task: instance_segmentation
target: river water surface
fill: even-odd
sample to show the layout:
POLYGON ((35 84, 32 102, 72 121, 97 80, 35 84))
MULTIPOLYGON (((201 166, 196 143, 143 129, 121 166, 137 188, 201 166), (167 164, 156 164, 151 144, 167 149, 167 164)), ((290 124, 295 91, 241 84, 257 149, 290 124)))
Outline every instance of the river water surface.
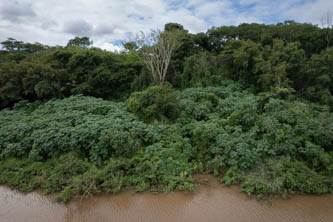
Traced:
POLYGON ((272 205, 259 202, 254 199, 250 199, 243 193, 239 193, 238 188, 234 187, 229 188, 217 183, 215 179, 207 176, 209 184, 198 187, 194 193, 187 193, 175 192, 155 195, 149 193, 139 194, 131 192, 126 192, 115 195, 105 195, 81 200, 77 199, 72 201, 66 205, 60 204, 55 202, 53 197, 43 195, 37 192, 27 194, 23 194, 9 189, 5 187, 0 187, 0 222, 96 222, 113 221, 118 222, 137 221, 148 222, 162 222, 166 221, 177 222, 217 221, 236 222, 273 222, 278 221, 289 222, 333 222, 333 195, 309 196, 293 196, 287 200, 274 200, 272 205))

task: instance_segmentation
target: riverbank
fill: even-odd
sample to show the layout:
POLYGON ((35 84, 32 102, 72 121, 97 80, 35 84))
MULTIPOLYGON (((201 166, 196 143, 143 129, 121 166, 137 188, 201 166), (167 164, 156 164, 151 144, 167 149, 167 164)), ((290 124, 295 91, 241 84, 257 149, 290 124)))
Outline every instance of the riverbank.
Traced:
POLYGON ((46 196, 38 192, 23 194, 5 187, 0 187, 0 215, 1 221, 12 222, 22 221, 29 222, 40 222, 44 221, 55 222, 82 222, 95 221, 102 222, 111 220, 120 222, 135 221, 143 221, 147 222, 154 221, 180 221, 184 222, 189 221, 193 222, 200 221, 234 221, 241 222, 251 221, 264 222, 268 221, 305 222, 328 222, 333 220, 333 212, 331 207, 333 204, 333 195, 305 195, 307 196, 294 195, 287 199, 278 199, 274 200, 272 205, 266 204, 249 197, 243 193, 240 193, 237 187, 226 187, 218 182, 214 177, 205 175, 199 178, 203 182, 193 193, 177 192, 156 194, 146 193, 124 192, 114 195, 102 195, 80 200, 80 198, 73 199, 70 203, 66 205, 58 203, 54 201, 54 196, 46 196))

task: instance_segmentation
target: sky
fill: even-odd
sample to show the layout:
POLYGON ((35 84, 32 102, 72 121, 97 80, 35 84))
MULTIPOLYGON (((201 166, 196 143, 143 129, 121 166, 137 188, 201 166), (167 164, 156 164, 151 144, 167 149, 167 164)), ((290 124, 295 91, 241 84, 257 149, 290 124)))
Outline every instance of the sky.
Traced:
POLYGON ((127 40, 140 31, 148 32, 153 29, 163 29, 165 23, 173 22, 181 24, 192 33, 204 32, 211 27, 217 27, 225 25, 237 25, 243 23, 262 23, 269 24, 291 20, 316 24, 321 24, 320 19, 329 9, 333 14, 333 0, 205 0, 0 0, 0 42, 10 37, 26 42, 37 42, 51 46, 58 45, 66 45, 68 41, 76 36, 88 36, 94 42, 93 46, 113 51, 121 49, 120 42, 127 40))

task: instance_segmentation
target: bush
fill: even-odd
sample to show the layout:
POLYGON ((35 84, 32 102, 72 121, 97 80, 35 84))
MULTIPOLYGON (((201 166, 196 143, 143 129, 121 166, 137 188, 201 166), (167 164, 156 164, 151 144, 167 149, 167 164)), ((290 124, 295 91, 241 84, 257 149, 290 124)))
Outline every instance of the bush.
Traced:
POLYGON ((285 193, 311 193, 318 194, 332 192, 332 181, 329 177, 322 175, 311 169, 303 162, 299 161, 292 161, 288 156, 287 158, 277 159, 270 159, 260 164, 252 170, 249 174, 244 177, 244 182, 242 185, 242 190, 249 194, 270 195, 285 193))
POLYGON ((137 115, 141 119, 146 122, 150 122, 157 121, 165 122, 169 120, 174 120, 178 117, 180 112, 180 108, 179 93, 173 89, 169 84, 164 84, 166 85, 153 86, 141 92, 136 92, 131 95, 127 102, 127 106, 129 111, 137 115))
POLYGON ((144 91, 133 94, 126 103, 117 103, 79 95, 60 100, 54 100, 44 103, 29 103, 22 101, 11 109, 0 110, 0 182, 27 192, 41 187, 47 193, 60 192, 59 200, 67 201, 76 196, 87 196, 100 192, 114 193, 126 189, 133 188, 140 192, 145 191, 193 190, 195 186, 192 179, 192 174, 198 172, 209 172, 220 178, 227 185, 240 184, 243 191, 251 195, 266 196, 293 193, 324 193, 333 192, 333 157, 332 153, 333 133, 333 117, 329 107, 302 101, 258 97, 227 80, 221 87, 190 88, 181 92, 175 91, 168 85, 151 87, 144 91), (142 122, 139 118, 154 123, 150 124, 142 122), (126 106, 138 116, 128 112, 126 106))
MULTIPOLYGON (((113 153, 128 155, 133 151, 125 150, 120 150, 129 147, 120 146, 127 142, 129 137, 135 134, 139 138, 145 128, 145 124, 139 121, 134 116, 127 112, 124 104, 105 101, 91 97, 77 96, 73 96, 62 100, 52 100, 39 106, 38 108, 32 110, 28 109, 29 105, 18 107, 11 111, 7 110, 2 111, 0 117, 0 122, 2 126, 0 132, 0 157, 4 159, 11 157, 29 157, 29 159, 37 161, 42 161, 59 156, 70 151, 74 151, 85 157, 97 161, 97 152, 104 153, 103 149, 108 151, 100 157, 105 160, 113 153), (113 138, 107 138, 109 134, 114 134, 113 141, 108 143, 107 141, 113 138), (114 150, 109 153, 111 144, 114 150), (117 139, 122 131, 124 135, 117 139), (121 131, 116 130, 121 128, 121 131)), ((131 143, 131 147, 135 143, 137 148, 140 144, 140 141, 131 143)))

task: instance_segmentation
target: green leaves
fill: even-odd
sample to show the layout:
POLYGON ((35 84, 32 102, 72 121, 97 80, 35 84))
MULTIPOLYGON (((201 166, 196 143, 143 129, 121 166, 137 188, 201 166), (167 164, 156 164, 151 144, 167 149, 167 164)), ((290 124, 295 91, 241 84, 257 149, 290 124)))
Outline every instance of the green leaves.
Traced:
POLYGON ((0 61, 0 109, 9 106, 22 99, 27 99, 31 101, 55 98, 62 98, 74 94, 82 94, 105 98, 120 98, 131 91, 131 84, 134 80, 141 72, 143 65, 136 53, 120 54, 105 51, 95 48, 78 47, 52 48, 39 51, 41 52, 28 54, 18 61, 11 59, 0 61))
POLYGON ((258 164, 245 178, 244 182, 241 189, 250 195, 253 194, 272 195, 290 193, 314 193, 318 194, 332 192, 332 180, 328 177, 319 174, 302 162, 293 160, 289 157, 285 157, 287 158, 270 159, 258 164))
MULTIPOLYGON (((94 146, 98 145, 104 131, 125 123, 133 124, 134 128, 140 128, 141 123, 136 123, 135 118, 128 113, 123 105, 105 101, 89 97, 77 96, 61 100, 50 101, 38 107, 39 108, 32 111, 26 110, 25 106, 11 112, 2 111, 0 119, 2 126, 0 133, 1 140, 0 144, 1 158, 29 156, 30 159, 37 160, 45 160, 70 151, 75 151, 87 155, 94 146)), ((99 144, 108 149, 106 144, 99 144)), ((123 128, 129 127, 123 124, 123 128)), ((118 151, 121 153, 126 151, 118 151)))
MULTIPOLYGON (((71 39, 66 47, 47 47, 38 43, 30 44, 12 39, 2 42, 5 50, 0 50, 0 109, 0 178, 0 182, 27 192, 41 187, 47 192, 61 191, 59 199, 66 202, 75 195, 90 195, 101 191, 114 193, 126 188, 135 187, 138 191, 193 190, 192 172, 211 172, 229 185, 239 182, 246 193, 264 195, 284 194, 293 192, 306 193, 318 193, 333 192, 333 117, 331 107, 312 103, 299 99, 303 97, 322 104, 332 105, 333 77, 333 48, 327 47, 324 30, 317 26, 286 21, 275 25, 243 24, 236 27, 213 28, 206 33, 190 34, 181 25, 170 23, 165 26, 166 31, 178 30, 182 37, 181 45, 172 56, 165 80, 184 91, 174 90, 170 84, 149 87, 153 80, 140 59, 136 46, 131 43, 126 45, 128 52, 114 53, 88 46, 92 43, 87 37, 71 39), (93 97, 122 100, 126 102, 112 102, 93 97)), ((162 37, 169 38, 165 32, 162 37)))
POLYGON ((141 92, 136 92, 131 95, 127 102, 127 106, 129 111, 135 114, 142 120, 147 122, 160 121, 165 122, 169 120, 175 120, 178 116, 180 111, 179 96, 178 92, 172 89, 170 85, 164 84, 166 85, 153 86, 141 92))
POLYGON ((215 86, 219 85, 222 81, 223 77, 222 76, 222 71, 221 66, 219 63, 219 58, 206 52, 202 53, 196 54, 186 58, 184 64, 184 69, 181 75, 181 88, 196 87, 200 87, 215 86))
POLYGON ((221 87, 189 88, 181 92, 173 90, 169 85, 153 86, 142 92, 133 93, 126 103, 106 101, 101 99, 79 95, 60 100, 54 100, 44 103, 30 103, 22 101, 11 110, 7 109, 0 111, 0 183, 9 185, 25 191, 41 188, 48 192, 60 191, 59 201, 67 201, 78 194, 84 196, 101 192, 118 192, 123 189, 134 188, 140 192, 144 191, 193 190, 192 174, 198 172, 209 172, 222 179, 228 185, 239 183, 245 193, 266 196, 295 192, 302 193, 324 193, 333 191, 333 157, 332 153, 333 135, 333 117, 329 107, 297 100, 293 101, 256 96, 232 81, 223 81, 221 87))

